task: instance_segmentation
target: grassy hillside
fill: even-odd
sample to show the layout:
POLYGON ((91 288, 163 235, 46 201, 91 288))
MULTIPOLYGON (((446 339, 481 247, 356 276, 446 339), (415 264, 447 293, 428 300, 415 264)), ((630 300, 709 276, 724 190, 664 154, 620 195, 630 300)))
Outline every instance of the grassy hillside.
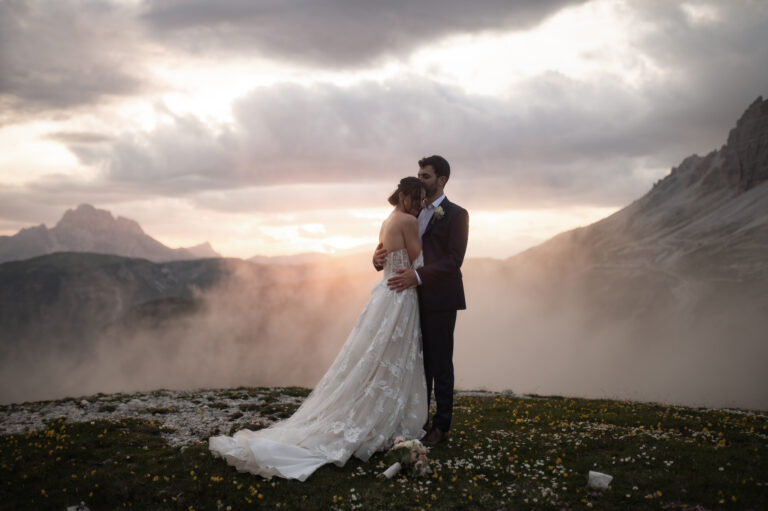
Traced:
POLYGON ((365 463, 352 459, 345 467, 325 466, 303 483, 241 474, 209 454, 205 440, 211 434, 230 433, 243 427, 259 428, 291 413, 309 391, 295 388, 242 388, 197 392, 161 391, 148 393, 101 395, 72 399, 0 406, 0 501, 6 509, 64 509, 83 501, 93 510, 120 509, 418 509, 764 509, 768 503, 768 415, 747 411, 695 409, 629 402, 466 392, 457 394, 454 425, 449 442, 431 450, 434 473, 430 479, 418 480, 401 477, 386 481, 375 477, 385 468, 382 454, 365 463), (615 477, 609 490, 600 493, 585 488, 589 470, 603 471, 615 477))

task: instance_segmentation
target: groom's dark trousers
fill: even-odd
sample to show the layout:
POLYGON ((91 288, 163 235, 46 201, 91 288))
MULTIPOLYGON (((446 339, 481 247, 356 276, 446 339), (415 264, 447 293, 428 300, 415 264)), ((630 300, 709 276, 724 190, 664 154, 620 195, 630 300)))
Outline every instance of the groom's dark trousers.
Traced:
POLYGON ((422 236, 424 266, 417 271, 422 282, 418 288, 424 362, 427 384, 428 400, 434 388, 436 407, 436 412, 431 425, 446 433, 450 428, 453 407, 454 372, 453 365, 454 328, 458 311, 466 308, 461 269, 467 245, 469 219, 467 211, 445 198, 440 205, 444 213, 442 217, 432 219, 422 236))
POLYGON ((453 407, 454 371, 452 359, 454 339, 453 334, 457 315, 457 311, 433 311, 423 310, 420 315, 422 335, 424 364, 427 388, 428 402, 430 402, 433 388, 434 387, 436 406, 436 412, 431 425, 446 433, 450 429, 453 407))

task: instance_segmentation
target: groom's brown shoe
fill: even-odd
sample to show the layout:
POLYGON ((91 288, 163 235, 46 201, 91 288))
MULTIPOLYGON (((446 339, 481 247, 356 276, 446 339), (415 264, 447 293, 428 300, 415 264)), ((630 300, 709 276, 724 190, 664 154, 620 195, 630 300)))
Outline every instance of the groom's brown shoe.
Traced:
POLYGON ((432 447, 446 440, 448 436, 448 432, 443 432, 438 428, 434 427, 429 431, 421 441, 423 445, 428 447, 432 447))

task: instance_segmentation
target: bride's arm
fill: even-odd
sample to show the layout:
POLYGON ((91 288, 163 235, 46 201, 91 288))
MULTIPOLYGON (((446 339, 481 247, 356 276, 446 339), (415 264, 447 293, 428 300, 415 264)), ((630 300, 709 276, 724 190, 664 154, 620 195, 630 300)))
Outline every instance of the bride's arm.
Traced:
POLYGON ((416 217, 408 215, 407 219, 403 224, 403 238, 408 252, 409 260, 413 263, 421 252, 422 248, 421 241, 418 232, 418 220, 416 217))

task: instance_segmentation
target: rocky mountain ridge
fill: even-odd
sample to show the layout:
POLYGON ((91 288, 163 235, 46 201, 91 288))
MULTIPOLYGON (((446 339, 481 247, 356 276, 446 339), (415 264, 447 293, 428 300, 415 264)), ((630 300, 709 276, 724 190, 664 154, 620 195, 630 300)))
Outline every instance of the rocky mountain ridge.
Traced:
POLYGON ((142 258, 157 262, 215 257, 221 257, 208 242, 186 248, 169 248, 145 233, 137 222, 123 217, 114 217, 109 211, 96 208, 88 204, 82 204, 75 209, 67 210, 59 222, 50 229, 43 225, 22 229, 16 235, 0 237, 0 262, 19 260, 56 252, 87 252, 120 255, 125 257, 142 258))
POLYGON ((542 244, 510 258, 508 263, 542 261, 547 271, 573 272, 576 267, 585 270, 602 266, 617 266, 645 271, 657 269, 685 273, 706 268, 732 271, 735 277, 747 279, 753 270, 765 273, 768 269, 757 256, 768 253, 768 102, 760 97, 747 109, 729 134, 727 144, 705 156, 693 155, 687 158, 641 198, 614 214, 589 226, 562 233, 542 244))

